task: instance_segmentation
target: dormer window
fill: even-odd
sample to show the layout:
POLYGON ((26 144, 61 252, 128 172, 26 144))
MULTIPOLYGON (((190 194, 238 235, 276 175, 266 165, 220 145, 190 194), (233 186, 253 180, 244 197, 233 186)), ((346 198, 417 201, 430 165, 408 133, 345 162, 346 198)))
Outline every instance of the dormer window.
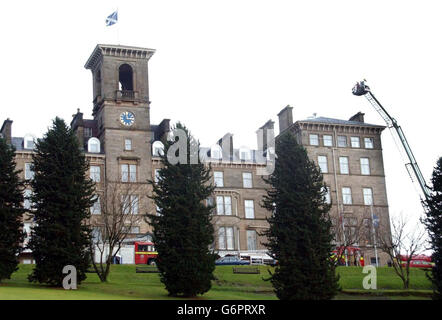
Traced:
POLYGON ((34 143, 35 137, 31 135, 25 135, 24 140, 24 149, 34 149, 35 145, 35 141, 34 143))
POLYGON ((244 161, 248 161, 251 160, 251 150, 245 147, 241 147, 239 151, 240 160, 244 161))
POLYGON ((88 140, 88 152, 93 153, 100 153, 101 149, 100 147, 100 143, 99 139, 93 137, 88 140))
POLYGON ((215 146, 212 146, 210 151, 210 155, 212 159, 216 159, 218 160, 222 158, 222 150, 221 146, 217 145, 213 145, 215 146))
POLYGON ((85 129, 84 127, 84 136, 87 137, 92 137, 92 128, 90 128, 86 127, 85 129))
POLYGON ((153 156, 157 156, 164 155, 164 146, 162 142, 160 141, 155 141, 152 146, 152 152, 153 156))

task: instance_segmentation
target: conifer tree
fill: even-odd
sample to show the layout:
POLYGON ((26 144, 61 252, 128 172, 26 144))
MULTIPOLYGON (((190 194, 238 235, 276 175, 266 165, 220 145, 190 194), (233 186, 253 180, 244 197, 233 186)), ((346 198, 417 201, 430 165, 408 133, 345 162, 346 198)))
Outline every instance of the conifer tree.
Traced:
POLYGON ((21 207, 23 200, 23 182, 20 181, 18 174, 21 172, 16 170, 15 157, 15 151, 14 147, 6 143, 4 139, 0 137, 0 283, 2 279, 10 279, 11 274, 17 270, 18 260, 18 255, 21 251, 21 244, 23 240, 23 236, 21 218, 23 211, 21 207))
POLYGON ((430 237, 430 246, 433 251, 432 259, 435 264, 431 272, 430 278, 433 285, 433 299, 438 300, 442 300, 442 156, 437 162, 437 166, 434 168, 431 181, 432 183, 430 198, 426 201, 427 210, 424 222, 429 233, 430 237))
POLYGON ((56 286, 61 286, 65 276, 62 272, 65 266, 72 265, 76 267, 78 284, 86 278, 85 273, 89 266, 90 256, 89 250, 90 238, 90 228, 84 223, 90 216, 90 208, 93 204, 94 194, 94 184, 87 176, 88 164, 73 131, 66 124, 63 120, 57 117, 53 122, 52 126, 42 139, 38 139, 33 157, 34 177, 31 183, 33 190, 32 199, 36 225, 33 229, 29 245, 36 263, 33 273, 29 277, 30 281, 50 284, 56 286))
POLYGON ((265 180, 271 186, 263 200, 263 206, 274 214, 268 218, 269 228, 264 234, 268 237, 266 245, 271 255, 278 261, 278 265, 269 279, 272 283, 277 297, 282 300, 297 300, 330 299, 335 295, 338 289, 338 278, 335 274, 335 267, 330 257, 332 250, 332 243, 331 224, 328 213, 331 206, 325 202, 325 187, 322 176, 315 164, 309 160, 305 148, 298 144, 295 137, 292 133, 285 133, 276 142, 276 160, 274 172, 265 180))
POLYGON ((183 143, 186 148, 176 150, 169 153, 181 157, 180 163, 172 163, 167 155, 170 148, 175 148, 172 141, 164 141, 165 148, 164 154, 161 158, 163 167, 159 172, 158 182, 149 181, 153 186, 153 196, 152 196, 159 210, 159 215, 149 215, 151 224, 153 228, 153 240, 159 257, 157 263, 161 280, 164 284, 170 296, 181 296, 190 297, 207 292, 211 287, 213 276, 215 256, 209 249, 214 240, 214 229, 211 222, 211 216, 212 206, 207 206, 205 202, 215 189, 209 182, 211 178, 210 169, 200 162, 191 164, 191 158, 197 161, 198 157, 199 144, 191 135, 186 127, 178 123, 173 130, 175 134, 181 129, 187 141, 183 143))

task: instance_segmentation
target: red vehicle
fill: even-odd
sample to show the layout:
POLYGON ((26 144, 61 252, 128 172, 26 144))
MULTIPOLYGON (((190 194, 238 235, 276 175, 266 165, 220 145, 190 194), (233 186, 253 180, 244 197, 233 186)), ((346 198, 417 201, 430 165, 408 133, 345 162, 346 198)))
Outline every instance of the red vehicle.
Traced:
POLYGON ((135 249, 134 247, 135 253, 135 264, 141 264, 156 265, 158 254, 155 250, 154 244, 151 242, 136 242, 134 243, 135 249))
MULTIPOLYGON (((412 257, 410 261, 410 267, 423 268, 432 268, 434 264, 431 260, 431 256, 421 255, 416 255, 412 257)), ((408 258, 409 257, 405 255, 401 255, 400 258, 402 266, 405 266, 408 258)))

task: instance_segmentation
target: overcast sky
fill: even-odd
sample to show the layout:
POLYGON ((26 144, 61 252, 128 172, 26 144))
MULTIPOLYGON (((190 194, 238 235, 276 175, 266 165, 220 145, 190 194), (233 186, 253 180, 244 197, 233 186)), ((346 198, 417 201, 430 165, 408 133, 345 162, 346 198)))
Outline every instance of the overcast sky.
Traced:
MULTIPOLYGON (((78 107, 89 118, 92 110, 92 78, 89 70, 84 69, 84 64, 97 43, 130 45, 157 49, 150 61, 151 122, 155 124, 166 118, 183 121, 203 145, 210 145, 227 132, 234 133, 234 147, 245 145, 256 148, 255 131, 269 119, 275 120, 277 130, 277 113, 288 104, 294 107, 294 121, 304 119, 316 112, 318 116, 347 119, 358 111, 364 112, 366 122, 384 125, 383 121, 364 97, 352 96, 351 89, 356 81, 366 78, 375 95, 402 127, 414 152, 425 178, 429 179, 437 158, 442 156, 441 129, 441 88, 442 60, 441 33, 442 29, 441 8, 436 1, 256 1, 234 0, 162 1, 9 1, 2 4, 0 27, 2 39, 1 59, 2 63, 0 117, 1 122, 8 117, 13 120, 13 137, 29 133, 41 136, 56 115, 69 122, 78 107), (105 20, 118 7, 119 23, 106 28, 105 20)), ((391 216, 402 212, 416 221, 422 209, 391 136, 387 129, 383 134, 384 160, 391 216)))

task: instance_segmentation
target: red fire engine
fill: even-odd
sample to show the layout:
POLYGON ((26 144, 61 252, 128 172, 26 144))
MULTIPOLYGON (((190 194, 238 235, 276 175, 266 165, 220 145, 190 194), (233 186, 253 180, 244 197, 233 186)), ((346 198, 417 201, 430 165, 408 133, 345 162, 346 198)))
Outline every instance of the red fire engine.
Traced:
MULTIPOLYGON (((416 255, 412 257, 410 261, 410 267, 421 268, 431 268, 435 265, 432 261, 430 256, 422 255, 416 255)), ((400 258, 402 266, 406 267, 405 266, 407 262, 408 256, 404 255, 401 255, 400 258)))
POLYGON ((143 264, 156 265, 157 258, 158 254, 155 250, 154 245, 152 242, 135 242, 134 244, 135 256, 135 264, 143 264))

